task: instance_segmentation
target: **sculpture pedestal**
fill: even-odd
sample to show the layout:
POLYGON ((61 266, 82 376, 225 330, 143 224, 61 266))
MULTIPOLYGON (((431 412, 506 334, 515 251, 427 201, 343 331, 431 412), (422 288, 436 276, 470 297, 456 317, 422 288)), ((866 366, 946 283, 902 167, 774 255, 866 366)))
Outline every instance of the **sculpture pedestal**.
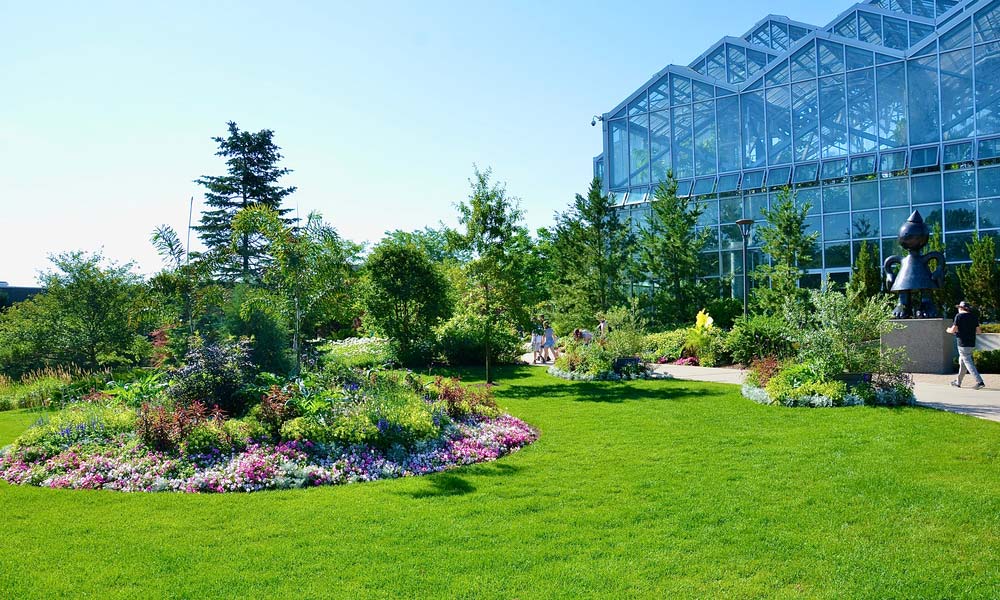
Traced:
POLYGON ((948 374, 954 373, 954 361, 957 356, 955 336, 945 331, 953 322, 946 319, 905 319, 907 320, 892 320, 903 327, 882 337, 881 343, 887 347, 904 348, 907 358, 902 370, 913 373, 948 374))

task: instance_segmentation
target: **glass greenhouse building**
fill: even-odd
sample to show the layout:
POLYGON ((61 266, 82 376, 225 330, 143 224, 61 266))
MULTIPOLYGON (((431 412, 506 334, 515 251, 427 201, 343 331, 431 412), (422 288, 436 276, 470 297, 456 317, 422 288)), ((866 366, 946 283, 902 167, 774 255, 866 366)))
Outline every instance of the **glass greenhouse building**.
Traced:
MULTIPOLYGON (((636 225, 647 217, 653 188, 671 172, 679 182, 678 195, 689 196, 705 208, 700 225, 713 231, 702 261, 703 277, 724 277, 742 272, 742 238, 736 221, 744 217, 762 220, 762 211, 783 187, 792 186, 799 201, 811 203, 809 226, 820 232, 818 251, 805 284, 817 287, 825 277, 844 282, 863 239, 880 247, 882 259, 900 252, 894 237, 912 209, 919 209, 929 223, 941 226, 949 263, 968 261, 966 246, 976 231, 995 236, 1000 232, 1000 0, 875 0, 853 6, 824 28, 769 15, 741 37, 725 37, 687 66, 668 66, 603 117, 604 153, 594 159, 594 170, 636 225)), ((764 259, 758 248, 751 255, 752 265, 764 259)))

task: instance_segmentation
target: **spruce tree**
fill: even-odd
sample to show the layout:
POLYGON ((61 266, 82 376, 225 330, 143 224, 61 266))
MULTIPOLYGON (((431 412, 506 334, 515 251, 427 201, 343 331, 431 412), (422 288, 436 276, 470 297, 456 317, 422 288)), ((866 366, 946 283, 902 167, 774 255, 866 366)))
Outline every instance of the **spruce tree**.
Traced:
POLYGON ((811 205, 806 203, 800 205, 796 202, 795 194, 787 188, 780 193, 770 208, 763 211, 765 222, 757 231, 762 241, 762 251, 771 258, 771 264, 764 264, 758 267, 753 274, 758 286, 754 294, 754 303, 757 309, 768 314, 774 314, 783 310, 785 302, 789 299, 806 300, 808 292, 798 287, 799 280, 805 272, 803 266, 811 262, 816 249, 817 232, 807 233, 806 221, 811 205))
POLYGON ((852 272, 851 280, 848 286, 848 294, 853 304, 863 305, 871 298, 882 292, 882 276, 878 258, 877 248, 867 241, 862 241, 852 272))
POLYGON ((561 323, 570 327, 579 327, 595 319, 597 315, 624 303, 626 270, 631 259, 634 240, 629 223, 621 220, 612 196, 602 193, 600 179, 596 178, 592 181, 587 197, 577 194, 573 203, 565 213, 557 214, 552 238, 551 259, 554 264, 553 300, 561 323))
POLYGON ((972 261, 971 265, 963 265, 958 268, 958 277, 965 295, 965 299, 978 309, 982 319, 993 319, 1000 316, 1000 271, 997 264, 994 238, 990 236, 982 236, 977 234, 967 246, 972 261))
POLYGON ((699 309, 695 301, 698 295, 697 277, 699 269, 699 254, 707 242, 709 230, 698 230, 697 225, 703 210, 700 206, 686 198, 677 197, 677 181, 669 173, 667 180, 659 184, 655 191, 648 221, 638 232, 638 265, 654 288, 653 298, 655 311, 660 325, 680 324, 692 320, 699 309))
POLYGON ((258 282, 269 259, 268 243, 264 236, 247 233, 240 235, 237 241, 235 256, 227 252, 233 241, 233 219, 240 210, 255 205, 261 205, 276 211, 286 224, 291 224, 294 220, 282 218, 290 211, 281 207, 284 199, 295 191, 296 187, 279 187, 277 181, 292 171, 278 166, 282 157, 280 149, 273 141, 273 131, 267 129, 254 133, 241 131, 235 122, 228 122, 229 137, 216 137, 212 139, 220 146, 215 155, 226 158, 227 174, 219 176, 204 176, 194 181, 206 188, 205 201, 210 208, 203 212, 200 225, 195 228, 210 254, 217 258, 219 274, 228 281, 258 282))

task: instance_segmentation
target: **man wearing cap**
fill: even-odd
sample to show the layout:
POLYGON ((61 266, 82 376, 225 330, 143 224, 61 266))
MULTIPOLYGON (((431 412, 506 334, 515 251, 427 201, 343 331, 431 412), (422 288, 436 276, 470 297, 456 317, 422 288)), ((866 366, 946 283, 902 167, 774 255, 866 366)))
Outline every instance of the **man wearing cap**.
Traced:
POLYGON ((973 354, 976 344, 976 335, 981 332, 977 316, 972 312, 971 307, 967 302, 963 301, 957 305, 958 311, 953 324, 946 332, 956 335, 959 357, 959 371, 957 380, 951 382, 952 387, 960 387, 965 374, 969 373, 976 378, 977 382, 973 389, 984 389, 985 384, 973 361, 973 354))

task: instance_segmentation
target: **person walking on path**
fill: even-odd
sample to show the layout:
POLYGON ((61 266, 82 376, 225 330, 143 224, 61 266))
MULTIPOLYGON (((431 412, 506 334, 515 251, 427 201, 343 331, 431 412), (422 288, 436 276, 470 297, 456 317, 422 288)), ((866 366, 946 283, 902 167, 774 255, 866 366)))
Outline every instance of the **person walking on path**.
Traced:
POLYGON ((557 356, 555 347, 556 343, 554 331, 549 323, 544 323, 543 344, 543 363, 547 360, 546 356, 550 357, 551 361, 554 363, 557 356))
POLYGON ((958 311, 953 324, 946 332, 956 335, 959 357, 959 371, 957 380, 950 382, 953 387, 961 387, 963 378, 967 372, 977 379, 974 389, 984 389, 985 383, 974 363, 973 354, 976 344, 976 337, 980 330, 978 317, 972 312, 971 307, 967 302, 963 301, 957 305, 958 311))

